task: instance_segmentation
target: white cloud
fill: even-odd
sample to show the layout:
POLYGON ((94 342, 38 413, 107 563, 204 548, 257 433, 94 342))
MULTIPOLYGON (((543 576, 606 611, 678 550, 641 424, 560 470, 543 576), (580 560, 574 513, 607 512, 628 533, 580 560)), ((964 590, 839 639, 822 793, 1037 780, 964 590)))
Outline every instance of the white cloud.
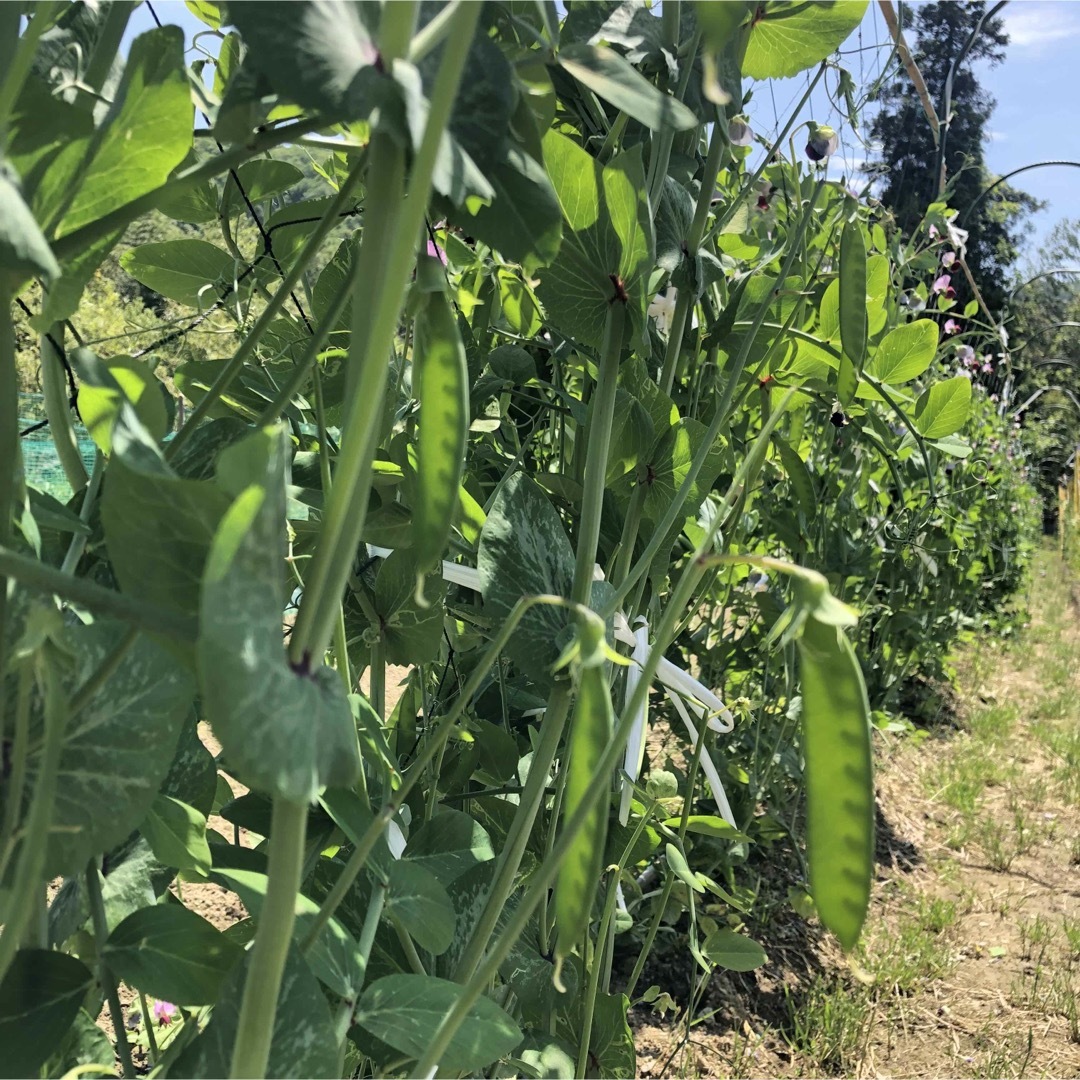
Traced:
POLYGON ((1051 44, 1058 45, 1063 39, 1080 35, 1080 21, 1072 13, 1067 14, 1068 6, 1060 2, 1051 3, 1030 2, 1021 4, 1010 4, 1003 15, 1004 27, 1010 38, 1010 45, 1017 48, 1038 51, 1051 44))

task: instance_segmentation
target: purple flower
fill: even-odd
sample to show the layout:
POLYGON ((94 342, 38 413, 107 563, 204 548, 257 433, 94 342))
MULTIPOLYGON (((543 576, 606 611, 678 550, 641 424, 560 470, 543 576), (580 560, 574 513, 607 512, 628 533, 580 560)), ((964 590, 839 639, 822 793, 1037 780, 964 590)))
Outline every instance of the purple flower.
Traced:
POLYGON ((442 265, 446 266, 446 257, 442 248, 431 239, 429 238, 427 242, 426 251, 427 255, 438 260, 442 265))
POLYGON ((809 139, 806 148, 806 154, 813 162, 820 162, 830 157, 838 149, 838 135, 832 127, 811 122, 809 139))
POLYGON ((977 363, 975 351, 973 347, 967 344, 958 346, 957 353, 957 359, 964 365, 968 367, 974 367, 977 363))
POLYGON ((985 373, 993 373, 993 366, 991 362, 987 359, 982 364, 980 370, 985 373))
POLYGON ((728 127, 729 139, 732 145, 743 147, 751 146, 753 142, 753 134, 745 117, 739 116, 729 121, 728 127))
POLYGON ((944 325, 944 330, 946 334, 955 334, 961 331, 961 324, 954 319, 949 318, 944 325))
POLYGON ((931 239, 936 239, 939 234, 937 229, 935 225, 930 225, 928 231, 931 239))
POLYGON ((160 1026, 168 1026, 176 1016, 178 1012, 177 1008, 174 1004, 160 1000, 155 1000, 152 1009, 154 1017, 160 1026))
POLYGON ((941 265, 946 268, 951 267, 956 261, 956 251, 945 251, 941 257, 941 265))

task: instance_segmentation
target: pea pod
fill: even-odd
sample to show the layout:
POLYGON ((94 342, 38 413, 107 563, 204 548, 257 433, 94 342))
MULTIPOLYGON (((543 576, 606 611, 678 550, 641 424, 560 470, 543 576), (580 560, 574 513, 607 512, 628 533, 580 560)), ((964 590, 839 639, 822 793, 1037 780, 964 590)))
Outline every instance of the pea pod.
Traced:
POLYGON ((413 509, 415 527, 413 549, 417 564, 418 580, 439 567, 455 515, 465 456, 469 412, 467 360, 456 319, 445 289, 435 289, 424 296, 416 318, 413 360, 414 390, 420 400, 416 472, 416 504, 413 509))
POLYGON ((861 226, 856 221, 847 223, 842 234, 840 248, 839 293, 839 318, 842 352, 838 376, 838 397, 842 406, 847 407, 854 398, 865 357, 867 345, 867 264, 865 244, 861 226))
POLYGON ((812 893, 822 923, 837 936, 845 950, 851 950, 858 940, 869 901, 873 864, 874 801, 867 689, 853 647, 841 628, 809 614, 798 639, 802 692, 802 721, 807 807, 807 844, 812 893))
MULTIPOLYGON (((601 870, 609 812, 609 800, 601 799, 595 805, 571 845, 559 869, 555 897, 555 919, 557 935, 555 951, 557 970, 587 930, 601 870)), ((568 748, 568 773, 564 792, 563 823, 571 818, 587 794, 593 773, 611 738, 613 725, 613 712, 603 661, 582 665, 568 748)))

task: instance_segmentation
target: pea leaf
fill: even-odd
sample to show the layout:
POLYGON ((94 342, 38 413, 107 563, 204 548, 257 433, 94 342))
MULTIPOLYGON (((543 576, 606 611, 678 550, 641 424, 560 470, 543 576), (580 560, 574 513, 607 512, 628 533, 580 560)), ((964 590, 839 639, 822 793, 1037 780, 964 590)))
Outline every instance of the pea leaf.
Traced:
POLYGON ((884 337, 875 351, 866 369, 867 373, 874 378, 889 385, 900 385, 923 374, 932 362, 937 350, 939 333, 937 324, 930 319, 921 319, 897 327, 884 337))
POLYGON ((761 946, 746 935, 738 933, 728 928, 721 928, 709 934, 702 946, 702 952, 709 960, 728 970, 744 972, 756 969, 767 962, 767 956, 761 946))
POLYGON ((489 834, 472 817, 460 811, 444 809, 410 833, 403 858, 429 871, 446 887, 478 864, 495 858, 489 834))
POLYGON ((965 425, 969 415, 972 390, 971 380, 963 376, 957 376, 951 379, 934 384, 921 394, 915 405, 914 425, 926 439, 940 439, 953 434, 965 425))
MULTIPOLYGON (((171 797, 158 794, 139 830, 150 845, 156 859, 165 866, 207 874, 211 865, 211 856, 206 836, 206 817, 193 807, 171 797)), ((155 995, 174 1000, 166 995, 155 995)))
POLYGON ((659 131, 666 129, 687 130, 697 126, 699 118, 679 100, 663 93, 647 80, 625 59, 609 47, 571 41, 560 48, 557 59, 563 69, 599 96, 652 130, 659 131))
POLYGON ((196 239, 178 239, 159 243, 146 244, 122 253, 120 260, 121 266, 134 279, 164 297, 189 307, 207 309, 231 287, 236 269, 234 258, 224 250, 204 240, 196 239))
MULTIPOLYGON (((274 1017, 267 1076, 305 1076, 313 1079, 338 1077, 337 1048, 338 1044, 326 998, 302 955, 294 944, 288 953, 274 1017)), ((183 1051, 170 1068, 170 1074, 177 1076, 225 1076, 230 1074, 233 1047, 238 1029, 244 986, 250 961, 249 952, 241 963, 234 967, 223 985, 209 1023, 203 1032, 183 1051)))
MULTIPOLYGON (((443 979, 420 975, 400 974, 383 977, 367 988, 361 998, 355 1020, 364 1029, 402 1053, 418 1059, 427 1047, 433 1033, 462 990, 458 984, 443 979)), ((443 1054, 440 1065, 450 1071, 474 1073, 495 1061, 518 1045, 522 1037, 521 1031, 511 1018, 489 998, 481 997, 472 1007, 443 1054)))
POLYGON ((10 166, 0 161, 0 270, 15 285, 34 275, 40 275, 50 281, 60 275, 60 268, 32 213, 24 200, 17 184, 17 178, 10 166))
POLYGON ((218 462, 219 484, 240 491, 217 529, 206 566, 201 597, 198 654, 201 691, 207 716, 232 765, 248 785, 299 802, 311 802, 325 785, 349 786, 358 775, 359 761, 351 712, 340 676, 323 666, 310 673, 290 669, 283 647, 281 613, 288 593, 285 578, 285 445, 281 430, 267 429, 224 451, 218 462))
POLYGON ((13 1078, 36 1075, 39 1067, 63 1038, 76 1017, 83 999, 92 986, 95 977, 79 959, 60 952, 40 949, 22 949, 17 952, 0 985, 0 1044, 5 1048, 0 1063, 0 1076, 13 1078))
POLYGON ((759 12, 752 24, 743 64, 743 74, 755 79, 762 79, 794 76, 823 60, 839 47, 860 22, 867 8, 868 0, 773 0, 757 6, 759 12))
POLYGON ((430 872, 419 865, 401 860, 393 863, 389 870, 386 908, 389 914, 399 920, 401 924, 420 945, 436 956, 446 951, 454 940, 456 924, 454 909, 447 891, 430 872))
POLYGON ((128 916, 114 929, 105 943, 103 952, 111 968, 123 981, 145 993, 178 1005, 191 1006, 212 1004, 217 1000, 226 976, 243 957, 243 950, 202 917, 179 904, 166 903, 143 908, 128 916))
POLYGON ((621 279, 632 321, 643 327, 646 303, 646 274, 651 267, 654 242, 640 148, 620 154, 604 167, 570 139, 552 129, 543 140, 545 164, 563 213, 563 241, 556 259, 542 272, 538 295, 553 323, 564 333, 596 348, 601 344, 609 301, 618 302, 612 274, 621 279))

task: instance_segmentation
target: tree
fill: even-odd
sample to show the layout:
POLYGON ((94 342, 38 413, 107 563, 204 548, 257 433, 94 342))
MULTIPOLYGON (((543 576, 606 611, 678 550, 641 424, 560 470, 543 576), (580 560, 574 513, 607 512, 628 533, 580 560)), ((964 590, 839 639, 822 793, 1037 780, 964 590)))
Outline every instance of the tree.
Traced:
MULTIPOLYGON (((917 39, 913 54, 942 122, 942 147, 937 146, 916 92, 902 67, 881 92, 881 108, 870 125, 870 136, 882 146, 881 159, 884 182, 880 200, 894 212, 898 228, 909 237, 918 226, 928 206, 942 199, 939 189, 942 166, 947 180, 946 196, 950 205, 958 209, 968 232, 967 263, 991 311, 998 314, 1006 300, 1009 269, 1016 258, 1025 229, 1024 219, 1042 204, 1030 196, 1004 183, 976 204, 978 197, 996 179, 987 171, 983 152, 995 100, 981 87, 972 69, 976 61, 1000 64, 1008 41, 1001 18, 986 15, 985 2, 945 2, 920 5, 913 18, 917 39), (946 85, 952 66, 962 54, 953 79, 948 113, 946 117, 946 85)), ((967 284, 956 274, 953 282, 963 302, 967 284)))

